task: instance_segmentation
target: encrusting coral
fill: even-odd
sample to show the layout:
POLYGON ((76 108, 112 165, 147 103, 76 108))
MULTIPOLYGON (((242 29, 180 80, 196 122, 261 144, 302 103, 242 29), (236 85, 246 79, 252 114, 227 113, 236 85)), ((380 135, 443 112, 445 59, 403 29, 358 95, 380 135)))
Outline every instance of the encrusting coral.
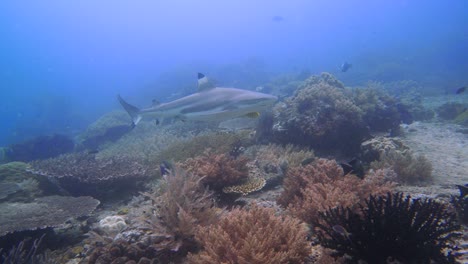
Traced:
POLYGON ((340 207, 330 209, 324 213, 320 213, 320 218, 313 223, 316 228, 318 238, 322 246, 333 249, 335 256, 348 256, 347 263, 444 263, 457 263, 452 255, 455 249, 454 240, 460 236, 459 227, 455 222, 456 215, 447 211, 446 205, 431 199, 413 200, 410 196, 404 197, 402 193, 393 194, 389 193, 385 196, 372 196, 361 206, 359 212, 348 208, 340 207))
POLYGON ((386 193, 394 188, 394 184, 385 181, 385 172, 382 170, 366 175, 363 180, 353 175, 343 175, 343 170, 334 160, 319 159, 312 164, 302 167, 290 168, 284 181, 284 190, 278 198, 277 202, 288 210, 293 215, 310 224, 318 219, 319 213, 338 206, 346 206, 352 208, 357 208, 371 194, 379 194, 386 193))
POLYGON ((288 216, 276 216, 274 210, 254 205, 249 210, 235 209, 222 216, 221 220, 216 224, 200 229, 196 234, 196 238, 201 244, 203 249, 198 254, 189 254, 188 259, 188 263, 197 264, 220 263, 254 264, 275 263, 305 263, 308 257, 311 253, 310 243, 306 240, 307 234, 307 228, 297 220, 288 216))

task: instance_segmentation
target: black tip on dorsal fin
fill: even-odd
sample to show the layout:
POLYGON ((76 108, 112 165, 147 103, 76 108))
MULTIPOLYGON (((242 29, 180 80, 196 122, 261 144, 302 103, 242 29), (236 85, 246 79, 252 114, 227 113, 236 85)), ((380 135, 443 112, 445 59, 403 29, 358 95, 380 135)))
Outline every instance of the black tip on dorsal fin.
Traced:
POLYGON ((201 73, 198 73, 198 79, 201 79, 205 77, 205 75, 201 73))

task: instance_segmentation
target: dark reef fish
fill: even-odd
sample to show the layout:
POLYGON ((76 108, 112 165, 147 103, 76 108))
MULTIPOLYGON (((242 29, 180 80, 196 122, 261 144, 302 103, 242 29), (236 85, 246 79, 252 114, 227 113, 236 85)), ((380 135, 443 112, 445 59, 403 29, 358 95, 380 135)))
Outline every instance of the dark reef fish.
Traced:
POLYGON ((118 95, 118 100, 132 118, 132 126, 137 125, 143 115, 155 116, 158 118, 163 118, 167 117, 182 120, 215 121, 222 121, 240 117, 247 117, 254 118, 259 116, 259 112, 263 111, 270 107, 277 101, 277 97, 272 95, 252 91, 233 88, 214 87, 203 74, 198 73, 198 92, 167 103, 156 104, 146 109, 140 109, 127 103, 118 95))
POLYGON ((162 161, 160 165, 160 170, 161 176, 169 175, 170 174, 174 171, 174 167, 173 166, 170 162, 166 161, 162 161))
POLYGON ((353 65, 347 62, 345 62, 341 64, 338 68, 339 68, 341 72, 347 72, 352 66, 353 65))
POLYGON ((345 175, 350 174, 354 174, 360 178, 363 178, 365 173, 363 165, 360 159, 355 158, 346 163, 342 163, 338 164, 342 167, 344 174, 345 175))
POLYGON ((457 94, 461 94, 465 92, 466 91, 466 87, 464 86, 462 87, 457 89, 455 93, 457 94))

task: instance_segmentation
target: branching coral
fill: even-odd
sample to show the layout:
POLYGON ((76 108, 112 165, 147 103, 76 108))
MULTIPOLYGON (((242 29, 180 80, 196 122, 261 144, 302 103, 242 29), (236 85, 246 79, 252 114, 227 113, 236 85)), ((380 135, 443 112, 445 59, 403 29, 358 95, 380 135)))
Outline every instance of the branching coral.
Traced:
POLYGON ((202 244, 203 250, 197 254, 188 256, 188 262, 196 264, 201 263, 227 263, 250 264, 279 263, 304 263, 311 252, 311 248, 306 240, 307 230, 299 221, 287 216, 276 216, 274 210, 254 206, 248 211, 240 209, 235 209, 223 216, 219 223, 202 229, 196 234, 196 238, 202 244))
POLYGON ((325 211, 330 207, 345 206, 352 208, 356 208, 360 204, 371 194, 381 194, 390 191, 393 187, 393 183, 385 183, 384 175, 384 171, 378 171, 372 174, 368 174, 363 180, 353 175, 348 175, 344 176, 341 168, 335 161, 320 159, 313 164, 305 167, 293 168, 288 171, 284 184, 284 190, 278 199, 278 203, 286 208, 295 216, 310 224, 318 219, 319 213, 325 211))
POLYGON ((214 206, 211 192, 202 185, 200 177, 185 173, 176 168, 171 174, 165 176, 159 191, 144 194, 152 200, 152 205, 141 210, 145 212, 131 219, 130 227, 113 240, 103 239, 105 246, 96 248, 90 259, 89 263, 95 263, 110 262, 119 260, 134 261, 153 260, 168 263, 169 259, 173 260, 184 256, 188 251, 196 249, 198 245, 194 239, 196 228, 214 223, 218 218, 219 211, 214 206))
POLYGON ((213 223, 217 218, 217 211, 214 207, 212 196, 212 192, 209 191, 201 184, 202 178, 179 170, 171 175, 166 176, 164 180, 163 193, 158 196, 151 194, 145 194, 152 200, 156 207, 156 216, 157 220, 152 222, 156 230, 164 231, 170 238, 169 240, 156 246, 157 250, 169 250, 173 252, 186 252, 195 245, 192 239, 198 226, 204 226, 213 223))
POLYGON ((454 259, 450 254, 454 247, 453 240, 460 236, 459 226, 455 224, 455 215, 447 212, 445 205, 430 199, 420 200, 412 200, 410 196, 405 197, 401 194, 388 194, 384 196, 371 196, 364 205, 360 207, 360 212, 341 207, 330 209, 325 213, 321 213, 321 219, 314 222, 317 229, 317 234, 320 242, 323 246, 335 250, 335 255, 340 256, 347 255, 351 258, 348 263, 387 263, 391 261, 399 263, 429 263, 433 261, 437 263, 456 263, 454 259), (447 250, 449 254, 445 255, 447 250))
POLYGON ((197 176, 202 177, 202 182, 206 185, 215 190, 219 190, 224 187, 240 183, 243 180, 247 178, 249 172, 247 166, 248 158, 244 156, 240 156, 235 158, 226 154, 218 154, 206 152, 203 155, 188 159, 181 166, 181 167, 197 176))

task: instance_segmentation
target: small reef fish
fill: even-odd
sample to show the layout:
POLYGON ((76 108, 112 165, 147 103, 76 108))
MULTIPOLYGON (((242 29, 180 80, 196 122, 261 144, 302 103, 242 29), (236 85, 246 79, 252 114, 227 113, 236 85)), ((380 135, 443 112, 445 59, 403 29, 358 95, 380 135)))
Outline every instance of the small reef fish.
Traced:
POLYGON ((457 89, 455 93, 457 94, 461 94, 465 92, 466 91, 466 87, 464 86, 462 87, 458 89, 457 89))
POLYGON ((167 103, 158 103, 154 101, 151 107, 144 109, 140 109, 126 102, 118 95, 119 102, 132 118, 132 127, 136 126, 145 115, 154 116, 158 119, 161 118, 173 118, 184 121, 187 120, 210 121, 222 121, 240 117, 257 118, 260 112, 265 110, 274 105, 278 98, 275 96, 263 93, 234 88, 214 87, 204 74, 198 73, 198 92, 167 103))
POLYGON ((162 161, 160 165, 160 170, 161 176, 165 176, 171 174, 173 170, 173 166, 170 162, 166 161, 162 161))
POLYGON ((351 235, 352 234, 348 232, 343 226, 339 225, 334 225, 332 228, 334 231, 343 236, 349 240, 350 240, 351 235))
POLYGON ((352 66, 353 65, 347 62, 345 62, 341 64, 338 68, 339 68, 341 72, 347 72, 352 66))

